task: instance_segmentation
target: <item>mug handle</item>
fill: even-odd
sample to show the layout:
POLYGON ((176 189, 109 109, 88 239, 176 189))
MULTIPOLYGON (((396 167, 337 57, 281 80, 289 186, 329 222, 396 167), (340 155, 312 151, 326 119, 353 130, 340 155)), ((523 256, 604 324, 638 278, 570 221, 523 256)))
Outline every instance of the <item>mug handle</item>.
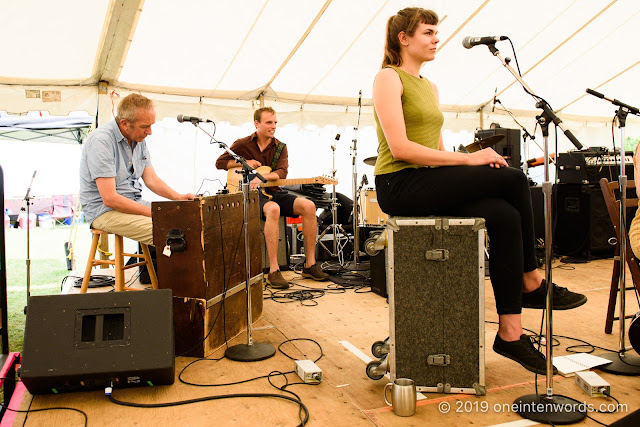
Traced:
POLYGON ((387 383, 384 388, 384 399, 387 405, 389 406, 393 406, 393 405, 387 398, 387 390, 391 388, 389 387, 394 385, 393 384, 392 382, 388 383, 387 383))

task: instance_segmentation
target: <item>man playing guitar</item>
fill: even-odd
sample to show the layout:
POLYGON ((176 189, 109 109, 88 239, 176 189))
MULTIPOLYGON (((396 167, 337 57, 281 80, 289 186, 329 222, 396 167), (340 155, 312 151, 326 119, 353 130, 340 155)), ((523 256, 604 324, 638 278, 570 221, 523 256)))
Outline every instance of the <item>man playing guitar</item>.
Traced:
MULTIPOLYGON (((279 225, 278 221, 280 216, 294 217, 300 215, 302 219, 306 261, 301 276, 320 281, 328 280, 328 275, 322 271, 316 263, 315 252, 317 230, 316 207, 314 203, 307 199, 297 197, 278 187, 270 187, 265 190, 271 195, 271 200, 259 191, 259 196, 261 215, 265 221, 264 230, 264 236, 269 260, 270 270, 267 277, 267 282, 275 289, 285 289, 289 287, 288 281, 284 279, 279 269, 277 254, 279 231, 279 225)), ((256 128, 256 132, 247 137, 236 140, 230 148, 233 152, 245 158, 251 167, 269 166, 272 171, 261 175, 270 182, 286 178, 288 170, 288 153, 286 145, 274 138, 277 122, 276 112, 270 107, 259 108, 254 113, 254 124, 256 128)), ((233 158, 226 152, 216 160, 216 168, 226 170, 239 166, 233 158)), ((251 189, 256 189, 261 182, 258 178, 254 178, 250 184, 251 189)))

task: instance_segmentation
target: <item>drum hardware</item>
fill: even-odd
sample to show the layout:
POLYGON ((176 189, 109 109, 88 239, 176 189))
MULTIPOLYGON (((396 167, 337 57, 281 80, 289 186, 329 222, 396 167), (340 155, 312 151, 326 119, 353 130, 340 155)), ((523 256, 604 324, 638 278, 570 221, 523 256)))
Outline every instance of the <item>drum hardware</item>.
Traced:
POLYGON ((469 153, 472 153, 483 149, 491 147, 501 141, 504 137, 504 135, 495 135, 485 138, 479 139, 468 145, 463 148, 469 153))
POLYGON ((363 161, 366 165, 375 166, 377 158, 377 156, 373 156, 371 157, 365 158, 363 161))
POLYGON ((353 262, 347 268, 350 270, 368 270, 370 266, 364 265, 360 266, 360 260, 359 251, 360 253, 358 214, 358 192, 357 183, 358 179, 357 170, 357 164, 356 160, 357 156, 357 134, 360 122, 362 102, 362 92, 360 89, 358 100, 358 117, 356 126, 354 128, 355 133, 351 149, 352 161, 352 170, 353 180, 352 184, 353 196, 353 212, 352 216, 353 226, 353 243, 354 253, 353 262))
POLYGON ((383 212, 379 206, 377 199, 377 191, 373 188, 365 188, 359 190, 360 216, 359 218, 361 226, 378 227, 383 227, 385 226, 388 215, 383 212))
POLYGON ((332 223, 323 230, 317 237, 316 244, 319 245, 329 253, 333 257, 338 257, 339 263, 343 264, 342 250, 346 245, 345 241, 342 245, 340 240, 346 240, 346 234, 342 226, 337 223, 337 207, 339 206, 336 195, 336 179, 335 157, 336 143, 340 138, 340 134, 337 134, 335 138, 334 142, 331 146, 332 152, 332 164, 331 177, 333 178, 334 182, 332 186, 331 211, 332 215, 332 223), (323 242, 322 239, 329 231, 332 233, 333 239, 333 251, 328 249, 323 242))

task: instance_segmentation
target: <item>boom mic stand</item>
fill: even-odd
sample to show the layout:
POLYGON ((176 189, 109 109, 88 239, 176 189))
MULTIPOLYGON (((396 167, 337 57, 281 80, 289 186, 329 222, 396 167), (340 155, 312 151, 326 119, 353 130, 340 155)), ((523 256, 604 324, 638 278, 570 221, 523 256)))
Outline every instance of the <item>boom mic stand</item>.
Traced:
POLYGON ((567 137, 579 150, 583 147, 570 131, 562 128, 560 120, 546 101, 535 94, 522 79, 518 73, 509 65, 510 59, 506 60, 501 56, 494 43, 487 45, 492 54, 500 60, 522 86, 526 92, 536 99, 536 108, 542 109, 542 113, 536 118, 542 129, 544 146, 544 180, 542 188, 544 193, 545 245, 545 279, 547 284, 546 311, 546 395, 532 394, 523 396, 513 401, 517 411, 522 417, 538 422, 550 424, 570 424, 578 422, 584 419, 586 415, 578 410, 580 402, 571 398, 553 394, 553 368, 552 359, 553 353, 552 336, 552 325, 553 289, 551 273, 552 245, 551 205, 552 197, 552 185, 549 178, 548 126, 553 123, 562 130, 567 137))
POLYGON ((223 142, 217 140, 199 125, 197 120, 191 120, 192 124, 201 130, 215 142, 240 164, 242 165, 242 181, 243 205, 243 225, 245 252, 245 279, 247 310, 247 344, 238 344, 227 348, 225 352, 225 357, 235 361, 239 361, 246 362, 263 360, 272 357, 275 353, 275 348, 271 345, 267 343, 254 343, 252 337, 251 288, 250 266, 249 211, 249 195, 250 183, 253 177, 258 177, 262 182, 266 182, 266 179, 249 165, 243 157, 236 154, 223 142))
POLYGON ((613 362, 599 368, 603 371, 616 374, 629 375, 640 375, 640 358, 625 352, 632 348, 626 346, 626 329, 625 325, 626 307, 626 300, 625 296, 626 284, 627 236, 626 227, 626 196, 627 180, 625 164, 626 151, 624 147, 626 118, 629 112, 640 116, 640 110, 623 103, 615 99, 610 99, 595 91, 587 88, 587 93, 608 100, 619 107, 615 114, 620 132, 620 169, 619 178, 620 198, 619 235, 619 251, 620 263, 619 288, 620 301, 619 310, 619 324, 620 328, 619 341, 619 349, 617 353, 607 353, 600 356, 613 362))
MULTIPOLYGON (((27 298, 27 303, 30 296, 30 268, 31 264, 30 255, 30 212, 31 198, 30 193, 37 171, 35 169, 25 196, 24 200, 26 204, 27 226, 27 247, 26 270, 27 298)), ((27 307, 25 305, 24 310, 25 315, 26 313, 27 307)), ((20 210, 25 211, 25 206, 20 210)))
POLYGON ((354 128, 355 133, 351 150, 352 158, 352 175, 353 205, 352 221, 353 227, 354 258, 353 263, 349 265, 349 269, 357 271, 362 270, 368 270, 370 266, 359 266, 359 253, 360 249, 359 238, 358 212, 359 198, 357 187, 358 176, 357 175, 357 135, 361 113, 362 90, 359 91, 358 106, 359 107, 358 114, 357 126, 354 128))
MULTIPOLYGON (((331 205, 332 217, 332 224, 326 227, 323 231, 317 238, 316 242, 329 253, 333 257, 338 257, 340 262, 340 251, 341 252, 338 239, 338 231, 344 237, 346 234, 343 228, 340 224, 337 224, 337 206, 340 204, 337 202, 336 191, 336 184, 334 183, 332 187, 332 201, 331 205), (333 237, 333 252, 326 247, 322 241, 322 238, 330 229, 333 237)), ((331 146, 332 150, 332 177, 335 183, 336 173, 337 171, 335 167, 335 157, 336 143, 340 138, 340 134, 336 134, 335 141, 331 146)), ((342 265, 342 262, 339 263, 342 265)))

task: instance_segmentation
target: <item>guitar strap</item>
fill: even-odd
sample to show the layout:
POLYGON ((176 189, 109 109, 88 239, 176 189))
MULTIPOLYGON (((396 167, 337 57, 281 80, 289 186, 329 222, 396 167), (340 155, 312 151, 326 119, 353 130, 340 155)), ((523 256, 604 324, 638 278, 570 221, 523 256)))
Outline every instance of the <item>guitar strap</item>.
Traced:
POLYGON ((280 142, 276 149, 273 160, 271 165, 271 169, 272 171, 275 170, 276 166, 277 163, 280 157, 282 151, 285 145, 283 142, 280 142))

